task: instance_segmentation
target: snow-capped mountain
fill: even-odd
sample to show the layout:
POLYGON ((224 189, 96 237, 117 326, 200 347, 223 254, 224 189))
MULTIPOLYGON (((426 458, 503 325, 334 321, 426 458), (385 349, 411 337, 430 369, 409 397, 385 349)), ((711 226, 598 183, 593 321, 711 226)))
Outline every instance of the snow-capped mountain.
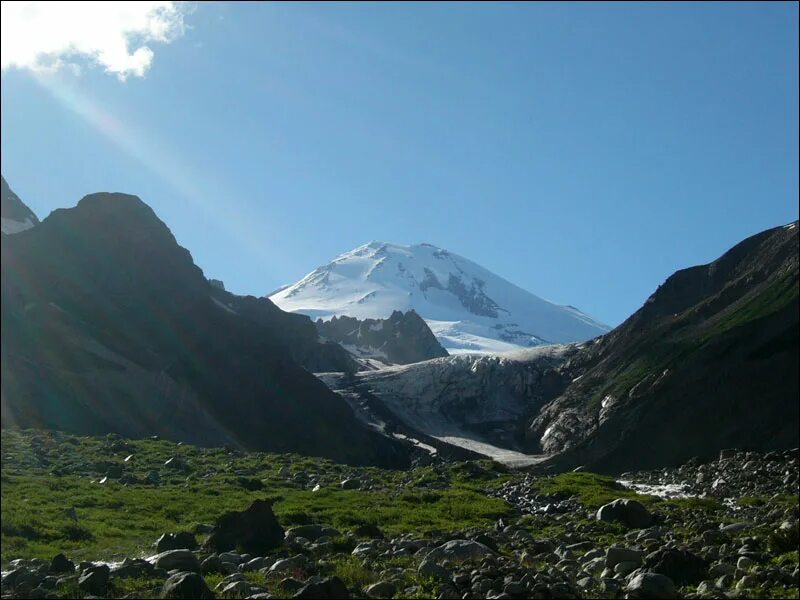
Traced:
POLYGON ((10 188, 6 180, 2 177, 2 188, 0 191, 0 227, 3 234, 11 235, 29 229, 40 222, 37 217, 10 188))
POLYGON ((442 345, 451 353, 479 352, 495 353, 544 344, 583 341, 607 332, 607 327, 573 307, 556 305, 522 289, 461 256, 429 244, 405 246, 379 242, 370 242, 338 257, 318 268, 293 285, 286 286, 270 294, 270 299, 283 310, 326 320, 334 316, 347 316, 359 318, 387 318, 394 310, 407 311, 413 309, 425 320, 442 345))

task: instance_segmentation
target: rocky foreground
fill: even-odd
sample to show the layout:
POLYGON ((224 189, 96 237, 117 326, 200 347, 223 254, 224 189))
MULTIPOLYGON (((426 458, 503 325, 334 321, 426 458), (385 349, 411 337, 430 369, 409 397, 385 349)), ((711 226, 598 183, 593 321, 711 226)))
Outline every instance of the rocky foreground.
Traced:
POLYGON ((92 439, 24 437, 11 442, 4 431, 3 460, 3 555, 2 598, 142 597, 185 598, 597 598, 798 597, 798 451, 756 453, 725 450, 716 461, 702 464, 695 460, 679 468, 623 474, 624 486, 609 478, 581 472, 550 476, 511 472, 486 462, 443 463, 418 470, 391 473, 271 455, 253 456, 226 450, 201 450, 158 442, 154 447, 113 438, 92 439), (230 491, 215 501, 243 505, 217 513, 208 523, 186 523, 179 511, 170 517, 183 526, 151 538, 153 545, 121 556, 101 540, 110 526, 124 530, 129 520, 147 517, 127 508, 128 494, 144 494, 193 509, 204 484, 211 488, 222 474, 230 475, 230 491), (36 496, 39 483, 56 495, 74 476, 87 495, 60 509, 75 523, 70 537, 50 532, 32 516, 29 529, 5 507, 12 500, 20 513, 20 493, 30 494, 24 501, 47 509, 50 499, 36 496), (116 518, 83 516, 110 499, 116 518), (346 502, 358 507, 358 518, 335 513, 346 502), (97 461, 89 452, 103 452, 128 459, 97 461), (491 508, 465 517, 482 497, 491 508), (83 454, 69 459, 70 447, 83 454), (54 552, 60 542, 71 550, 54 552))

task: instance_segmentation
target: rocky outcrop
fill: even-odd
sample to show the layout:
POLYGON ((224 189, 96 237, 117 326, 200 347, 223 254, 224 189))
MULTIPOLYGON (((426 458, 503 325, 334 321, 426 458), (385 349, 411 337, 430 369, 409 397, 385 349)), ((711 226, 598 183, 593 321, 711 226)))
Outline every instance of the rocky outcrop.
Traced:
POLYGON ((358 359, 370 359, 380 364, 408 364, 448 356, 448 352, 442 347, 425 322, 414 310, 406 312, 394 311, 391 316, 385 319, 367 319, 361 320, 347 316, 334 317, 327 321, 317 320, 316 327, 319 334, 324 340, 335 342, 345 347, 358 359))
POLYGON ((23 235, 2 236, 2 426, 49 428, 84 434, 119 433, 130 437, 159 436, 207 445, 228 444, 244 448, 298 452, 350 462, 401 466, 408 463, 405 451, 386 438, 367 430, 355 419, 349 406, 300 365, 300 360, 329 350, 318 342, 314 324, 306 317, 285 314, 266 299, 236 297, 210 284, 185 248, 180 247, 165 224, 138 197, 122 194, 94 194, 83 198, 75 208, 56 210, 40 224, 23 235))
POLYGON ((218 307, 243 318, 265 329, 270 339, 279 340, 293 360, 310 372, 339 372, 352 373, 358 371, 360 366, 353 356, 337 343, 321 340, 311 319, 301 314, 287 313, 281 310, 266 298, 250 296, 238 296, 214 285, 210 291, 211 298, 218 307))

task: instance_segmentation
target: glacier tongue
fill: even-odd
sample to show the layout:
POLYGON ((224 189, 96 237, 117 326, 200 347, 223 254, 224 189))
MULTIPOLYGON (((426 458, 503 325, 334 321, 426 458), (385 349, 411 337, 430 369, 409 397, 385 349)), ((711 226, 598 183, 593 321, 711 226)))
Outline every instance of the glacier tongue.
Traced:
POLYGON ((429 244, 405 246, 380 242, 371 242, 335 258, 298 281, 273 293, 269 298, 282 309, 326 320, 334 316, 349 316, 359 318, 386 318, 395 310, 414 310, 425 320, 440 342, 451 353, 497 353, 550 343, 564 343, 587 340, 607 332, 608 328, 573 307, 556 305, 522 289, 461 256, 429 244))

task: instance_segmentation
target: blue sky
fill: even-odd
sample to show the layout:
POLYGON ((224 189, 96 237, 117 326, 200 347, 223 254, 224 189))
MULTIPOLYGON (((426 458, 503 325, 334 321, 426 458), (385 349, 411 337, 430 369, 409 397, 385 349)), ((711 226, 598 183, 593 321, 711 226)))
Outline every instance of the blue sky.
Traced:
POLYGON ((614 326, 623 320, 674 270, 711 260, 748 235, 798 218, 798 9, 796 3, 630 4, 309 4, 217 3, 198 5, 184 17, 183 34, 154 43, 125 79, 77 57, 73 66, 49 72, 5 64, 2 76, 2 172, 12 187, 41 218, 93 191, 123 191, 139 195, 159 214, 209 277, 221 278, 233 292, 261 295, 295 280, 336 255, 373 239, 401 243, 430 242, 465 256, 546 299, 575 306, 614 326))

